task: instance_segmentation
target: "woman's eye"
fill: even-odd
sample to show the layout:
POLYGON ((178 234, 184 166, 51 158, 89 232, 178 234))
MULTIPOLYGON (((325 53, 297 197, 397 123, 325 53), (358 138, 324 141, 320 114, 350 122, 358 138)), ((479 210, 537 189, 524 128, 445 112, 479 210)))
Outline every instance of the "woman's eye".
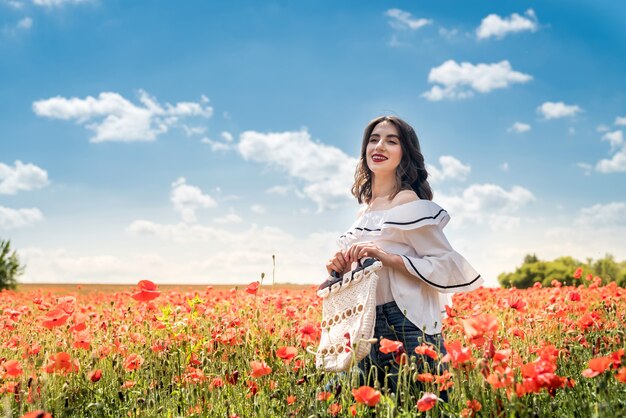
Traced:
POLYGON ((395 144, 393 145, 397 144, 397 142, 392 140, 387 142, 391 143, 389 144, 395 144))
POLYGON ((370 138, 369 141, 371 143, 377 142, 378 140, 374 138, 370 138))

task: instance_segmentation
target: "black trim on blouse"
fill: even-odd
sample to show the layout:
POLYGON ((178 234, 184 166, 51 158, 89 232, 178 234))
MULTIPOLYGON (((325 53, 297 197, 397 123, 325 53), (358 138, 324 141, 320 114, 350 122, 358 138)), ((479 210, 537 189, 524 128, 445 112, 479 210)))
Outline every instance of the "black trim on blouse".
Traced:
MULTIPOLYGON (((413 224, 429 219, 436 219, 441 214, 445 212, 446 213, 445 209, 441 209, 436 215, 423 217, 413 221, 403 222, 398 222, 388 221, 383 223, 383 226, 387 224, 394 225, 409 225, 413 224)), ((372 229, 367 228, 355 227, 354 230, 366 231, 371 232, 377 231, 381 231, 382 228, 372 229)), ((355 235, 350 231, 349 231, 339 237, 340 239, 345 237, 348 235, 355 235)))
POLYGON ((445 289, 462 287, 469 286, 475 282, 481 277, 480 274, 474 279, 468 283, 455 285, 443 286, 437 284, 430 281, 423 276, 417 269, 406 255, 401 255, 407 260, 411 266, 415 271, 419 277, 427 283, 435 287, 445 289))

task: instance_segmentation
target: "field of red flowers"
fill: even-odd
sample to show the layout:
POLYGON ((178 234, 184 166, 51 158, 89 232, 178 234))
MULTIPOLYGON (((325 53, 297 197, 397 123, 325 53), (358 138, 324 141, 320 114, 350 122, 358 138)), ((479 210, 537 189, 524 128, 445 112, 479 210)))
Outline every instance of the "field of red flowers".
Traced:
POLYGON ((626 371, 625 342, 626 290, 613 284, 603 286, 599 277, 586 279, 577 271, 578 286, 535 287, 527 290, 486 288, 455 296, 445 321, 446 357, 427 346, 418 347, 418 353, 404 353, 400 343, 386 341, 380 346, 399 355, 401 382, 420 381, 424 390, 415 396, 405 391, 408 385, 399 385, 399 393, 388 393, 383 388, 357 387, 352 376, 332 376, 316 370, 314 357, 305 349, 316 346, 320 333, 321 304, 313 288, 302 290, 267 288, 254 283, 245 288, 227 290, 161 291, 150 281, 140 281, 138 287, 119 292, 77 292, 62 296, 42 291, 0 292, 0 415, 9 417, 78 416, 108 417, 201 416, 237 417, 332 416, 487 416, 500 417, 623 416, 626 411, 626 371), (446 365, 444 373, 432 374, 415 366, 421 356, 430 356, 446 365), (440 399, 440 390, 447 390, 448 403, 440 399))

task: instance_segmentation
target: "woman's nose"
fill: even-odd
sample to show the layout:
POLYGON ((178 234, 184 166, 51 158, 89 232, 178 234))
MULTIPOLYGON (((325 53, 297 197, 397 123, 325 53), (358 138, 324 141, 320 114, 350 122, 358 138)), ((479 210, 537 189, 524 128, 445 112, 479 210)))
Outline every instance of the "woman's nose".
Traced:
POLYGON ((383 146, 384 144, 382 139, 380 140, 376 143, 375 149, 381 149, 381 150, 385 147, 383 146))

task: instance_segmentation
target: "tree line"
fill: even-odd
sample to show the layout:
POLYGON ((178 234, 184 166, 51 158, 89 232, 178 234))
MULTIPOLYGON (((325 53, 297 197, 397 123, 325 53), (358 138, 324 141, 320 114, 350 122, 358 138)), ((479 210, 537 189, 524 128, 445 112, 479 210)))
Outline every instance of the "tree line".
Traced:
POLYGON ((614 280, 619 286, 626 287, 626 260, 617 262, 611 254, 607 254, 602 258, 594 261, 592 258, 588 258, 583 262, 569 256, 560 257, 550 261, 541 260, 534 254, 526 254, 522 264, 513 273, 501 273, 498 277, 498 281, 502 287, 528 288, 539 282, 544 286, 551 286, 552 281, 556 280, 564 285, 577 285, 581 283, 581 279, 574 278, 574 273, 580 266, 584 271, 582 279, 598 277, 602 278, 602 284, 607 284, 614 280), (594 277, 589 277, 590 273, 594 277))

